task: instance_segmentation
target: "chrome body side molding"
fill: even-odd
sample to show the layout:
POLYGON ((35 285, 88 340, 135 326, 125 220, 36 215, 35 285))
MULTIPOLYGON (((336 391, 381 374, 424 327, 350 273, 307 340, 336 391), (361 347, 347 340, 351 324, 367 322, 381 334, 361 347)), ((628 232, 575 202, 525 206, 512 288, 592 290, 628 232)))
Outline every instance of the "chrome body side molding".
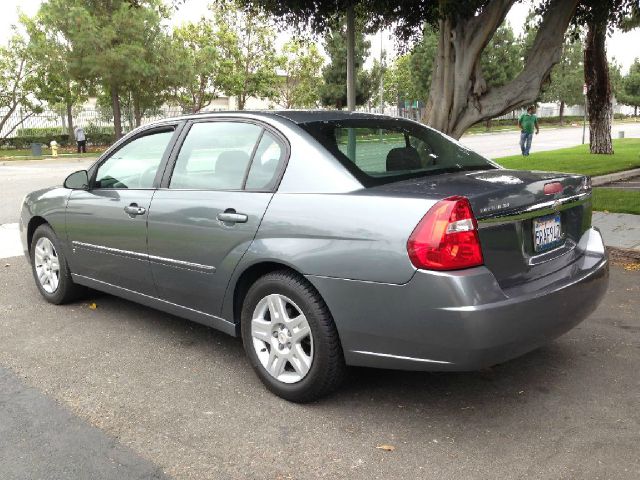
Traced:
POLYGON ((136 260, 147 261, 154 263, 172 267, 199 271, 210 274, 215 273, 216 269, 214 266, 205 265, 169 258, 150 255, 144 253, 113 248, 76 241, 72 241, 72 245, 73 249, 79 248, 92 251, 131 258, 136 260))

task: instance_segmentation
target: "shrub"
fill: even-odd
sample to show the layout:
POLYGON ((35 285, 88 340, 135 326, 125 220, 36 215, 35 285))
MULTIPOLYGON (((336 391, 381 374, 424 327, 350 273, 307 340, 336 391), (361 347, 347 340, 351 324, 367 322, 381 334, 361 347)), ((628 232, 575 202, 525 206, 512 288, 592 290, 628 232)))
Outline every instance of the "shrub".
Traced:
MULTIPOLYGON (((58 134, 56 135, 27 135, 8 138, 0 141, 0 145, 4 148, 29 149, 32 143, 37 143, 44 144, 48 146, 53 139, 61 146, 76 145, 75 138, 70 141, 67 134, 58 134)), ((115 138, 115 134, 105 133, 96 133, 90 134, 86 132, 87 144, 94 146, 106 146, 112 144, 115 138)))

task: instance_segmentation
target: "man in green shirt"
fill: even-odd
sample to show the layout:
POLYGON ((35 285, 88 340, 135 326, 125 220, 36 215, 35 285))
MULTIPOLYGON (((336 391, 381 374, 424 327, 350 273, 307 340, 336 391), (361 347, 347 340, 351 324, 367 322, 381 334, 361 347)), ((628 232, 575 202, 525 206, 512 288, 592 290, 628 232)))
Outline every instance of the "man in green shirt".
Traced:
POLYGON ((528 156, 531 146, 534 129, 537 135, 539 132, 539 128, 536 115, 535 116, 536 107, 532 105, 527 108, 527 113, 521 115, 518 121, 518 125, 521 130, 520 145, 521 151, 523 156, 528 156))

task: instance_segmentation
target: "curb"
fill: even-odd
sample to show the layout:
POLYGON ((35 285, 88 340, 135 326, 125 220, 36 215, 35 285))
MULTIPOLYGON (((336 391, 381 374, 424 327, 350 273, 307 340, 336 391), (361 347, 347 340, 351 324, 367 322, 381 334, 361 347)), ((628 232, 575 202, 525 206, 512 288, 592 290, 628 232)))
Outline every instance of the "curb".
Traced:
POLYGON ((604 175, 592 177, 592 186, 601 186, 610 183, 628 179, 633 177, 640 176, 640 168, 624 171, 604 175))

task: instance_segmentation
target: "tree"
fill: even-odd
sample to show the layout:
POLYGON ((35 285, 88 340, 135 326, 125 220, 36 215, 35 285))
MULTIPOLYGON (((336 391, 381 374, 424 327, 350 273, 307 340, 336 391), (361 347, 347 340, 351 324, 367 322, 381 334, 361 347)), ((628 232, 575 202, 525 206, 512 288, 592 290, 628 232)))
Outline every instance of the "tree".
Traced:
POLYGON ((565 42, 560 62, 551 70, 550 84, 545 90, 542 96, 543 101, 548 101, 559 102, 560 106, 559 114, 561 126, 563 123, 564 111, 566 105, 577 105, 583 103, 583 96, 582 92, 584 79, 583 50, 582 42, 579 38, 575 38, 568 36, 565 42))
MULTIPOLYGON (((321 88, 321 100, 323 105, 341 109, 347 105, 347 69, 346 26, 345 22, 341 21, 326 34, 324 47, 329 57, 329 62, 323 69, 322 74, 325 83, 321 88)), ((371 80, 368 74, 363 69, 364 63, 369 53, 370 43, 364 36, 362 30, 357 30, 355 34, 355 61, 356 83, 356 105, 364 105, 371 96, 371 80)))
POLYGON ((640 105, 640 61, 637 57, 631 66, 628 74, 623 77, 621 93, 618 96, 618 102, 629 105, 634 107, 634 116, 638 116, 638 108, 640 105))
POLYGON ((392 89, 386 97, 389 103, 395 103, 400 100, 427 102, 429 91, 428 87, 432 71, 435 56, 437 49, 437 36, 433 28, 427 27, 423 31, 421 40, 415 44, 409 53, 397 57, 392 65, 388 70, 385 77, 385 91, 392 89))
POLYGON ((33 79, 36 97, 53 107, 60 105, 64 110, 66 115, 69 140, 73 141, 74 135, 73 107, 86 99, 86 85, 76 79, 70 61, 72 55, 71 46, 68 41, 53 28, 46 14, 42 10, 32 18, 22 15, 20 21, 29 36, 27 53, 34 69, 33 79))
POLYGON ((171 56, 173 64, 178 67, 176 73, 180 78, 175 83, 171 96, 185 111, 196 112, 207 106, 222 93, 223 78, 232 71, 232 60, 224 56, 222 52, 228 52, 236 42, 235 36, 231 37, 222 37, 212 21, 202 18, 199 22, 185 24, 175 29, 173 33, 173 55, 171 56), (230 43, 223 47, 225 41, 230 43))
POLYGON ((584 66, 585 82, 587 86, 587 100, 590 131, 590 153, 595 154, 613 154, 613 147, 611 139, 611 124, 613 113, 611 98, 611 85, 609 67, 606 55, 606 38, 608 31, 626 21, 628 15, 637 12, 636 0, 582 0, 574 21, 577 25, 586 23, 588 30, 585 43, 584 58, 584 66))
POLYGON ((100 84, 105 92, 109 93, 111 99, 116 139, 122 135, 121 105, 121 96, 138 86, 140 92, 145 81, 155 76, 154 62, 158 58, 148 53, 156 37, 161 31, 161 20, 166 17, 167 11, 161 0, 49 0, 41 5, 41 11, 49 20, 53 29, 59 32, 70 45, 71 63, 72 72, 76 79, 100 84))
POLYGON ((230 71, 223 76, 222 87, 227 95, 236 96, 238 109, 243 111, 248 97, 275 98, 278 92, 278 83, 277 68, 282 67, 281 58, 275 53, 275 33, 270 25, 268 16, 260 11, 247 12, 237 8, 235 1, 220 1, 210 5, 220 35, 228 40, 223 43, 224 54, 232 61, 230 71))
POLYGON ((515 78, 522 68, 522 49, 509 23, 505 23, 498 28, 487 46, 482 53, 480 60, 480 64, 487 88, 495 88, 504 86, 515 78))
MULTIPOLYGON (((482 53, 480 60, 480 66, 485 83, 482 88, 487 90, 504 86, 510 82, 515 78, 522 68, 522 46, 517 40, 512 28, 507 22, 499 27, 490 41, 486 49, 482 53)), ((485 119, 487 129, 490 128, 491 119, 485 119)))
MULTIPOLYGON (((370 30, 394 24, 399 40, 410 41, 427 23, 438 30, 438 50, 432 75, 425 119, 430 125, 455 137, 460 137, 468 127, 483 120, 504 114, 519 106, 531 103, 537 98, 541 87, 547 79, 552 66, 559 61, 565 31, 574 15, 579 0, 547 0, 540 5, 541 20, 536 36, 520 72, 512 81, 498 88, 487 88, 480 65, 482 53, 516 0, 476 0, 461 2, 452 2, 437 0, 425 0, 410 2, 389 2, 385 0, 354 0, 360 16, 366 19, 366 25, 370 30)), ((262 7, 276 16, 284 23, 311 27, 315 32, 327 32, 338 13, 343 13, 350 2, 346 0, 317 0, 310 2, 303 0, 243 0, 245 5, 262 7)))
POLYGON ((324 61, 317 48, 314 44, 307 44, 297 38, 286 43, 283 47, 283 53, 284 57, 282 61, 284 74, 280 83, 277 101, 283 108, 306 107, 318 106, 321 79, 320 74, 324 61))
POLYGON ((6 46, 0 47, 0 112, 0 138, 6 138, 27 119, 42 110, 38 101, 34 99, 34 93, 36 89, 33 65, 29 63, 29 54, 27 44, 24 38, 15 33, 9 40, 6 46), (20 120, 12 125, 7 124, 18 108, 21 112, 20 120))

